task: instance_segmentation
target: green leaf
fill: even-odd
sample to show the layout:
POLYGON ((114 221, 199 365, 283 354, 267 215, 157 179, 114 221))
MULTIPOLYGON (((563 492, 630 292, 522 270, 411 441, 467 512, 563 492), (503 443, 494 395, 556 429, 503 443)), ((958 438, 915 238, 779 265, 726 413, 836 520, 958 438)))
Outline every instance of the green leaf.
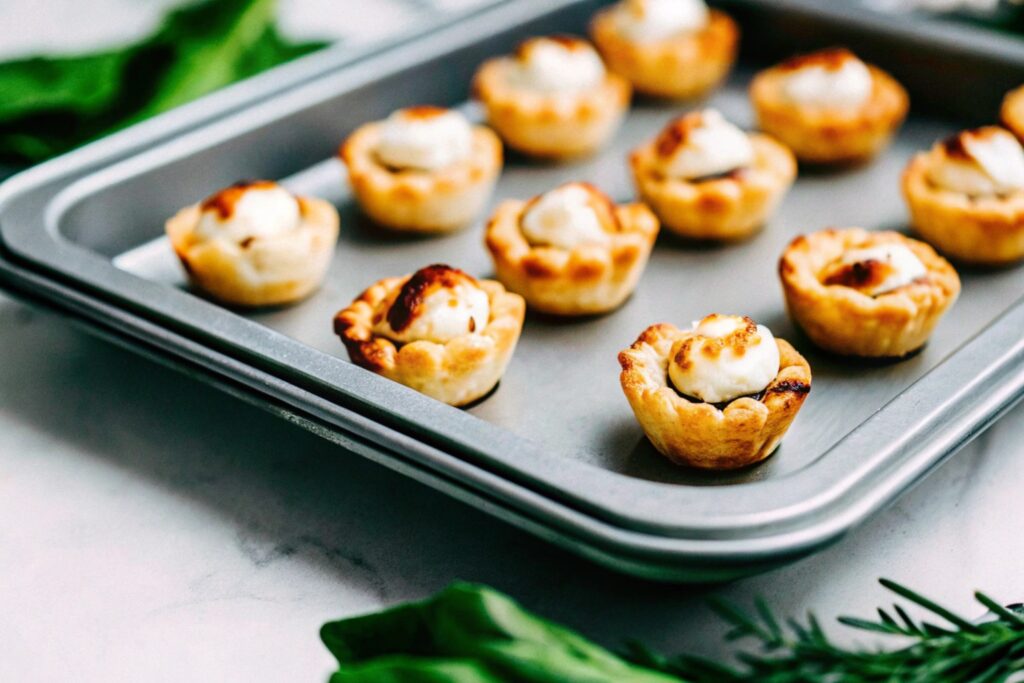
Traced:
POLYGON ((132 55, 128 50, 101 53, 84 57, 54 58, 37 57, 12 61, 0 65, 0 119, 0 123, 41 112, 72 111, 89 114, 101 111, 115 100, 119 92, 119 80, 126 63, 132 55))
POLYGON ((27 161, 41 160, 189 101, 221 87, 322 47, 323 43, 288 43, 275 29, 275 0, 209 0, 170 12, 152 36, 136 44, 90 55, 61 57, 34 57, 0 64, 0 159, 27 161))
POLYGON ((532 615, 505 596, 486 587, 457 583, 425 602, 407 604, 375 614, 328 623, 321 630, 321 639, 338 660, 340 668, 331 681, 350 683, 369 681, 454 681, 461 683, 519 682, 536 683, 666 683, 680 679, 629 663, 571 631, 532 615))

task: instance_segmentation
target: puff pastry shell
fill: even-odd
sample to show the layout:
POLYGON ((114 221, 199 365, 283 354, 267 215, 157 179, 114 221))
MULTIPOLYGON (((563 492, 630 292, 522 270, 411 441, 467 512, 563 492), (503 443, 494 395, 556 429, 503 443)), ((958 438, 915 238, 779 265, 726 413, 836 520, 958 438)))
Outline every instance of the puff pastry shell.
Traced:
POLYGON ((473 126, 471 154, 468 159, 436 170, 392 169, 382 164, 374 153, 380 138, 383 122, 371 122, 360 127, 340 146, 339 155, 347 167, 351 187, 363 211, 376 223, 394 230, 429 233, 450 232, 468 225, 480 214, 489 200, 503 164, 502 145, 495 133, 485 126, 473 126))
POLYGON ((801 161, 823 164, 855 163, 871 158, 887 145, 905 118, 909 107, 909 98, 903 87, 888 73, 872 65, 866 65, 872 77, 872 90, 865 104, 851 110, 802 106, 792 102, 784 95, 783 82, 793 68, 815 54, 797 58, 757 73, 750 86, 750 96, 760 128, 788 146, 801 161))
POLYGON ((607 312, 620 306, 633 291, 645 267, 659 229, 658 219, 644 204, 614 205, 603 194, 597 193, 607 201, 609 218, 616 224, 607 244, 586 244, 567 249, 551 246, 535 246, 527 242, 519 223, 530 202, 518 200, 506 200, 500 204, 487 226, 485 242, 494 262, 497 277, 510 290, 523 296, 531 309, 555 315, 583 315, 607 312))
MULTIPOLYGON (((201 203, 184 208, 166 222, 165 228, 171 244, 192 283, 215 299, 227 304, 246 307, 281 305, 301 300, 318 288, 332 260, 339 231, 338 213, 329 202, 310 197, 297 197, 301 219, 298 228, 280 234, 254 237, 238 242, 221 236, 203 240, 196 232, 203 210, 201 203)), ((207 202, 265 182, 257 181, 252 183, 240 183, 213 196, 207 202)))
POLYGON ((984 265, 1005 265, 1021 260, 1024 256, 1024 190, 1005 195, 975 196, 938 187, 928 180, 930 165, 940 162, 940 152, 937 146, 931 150, 917 154, 909 163, 902 176, 901 187, 911 215, 912 226, 918 234, 948 256, 960 262, 984 265))
POLYGON ((695 401, 681 395, 670 385, 667 370, 673 344, 681 337, 690 333, 669 324, 657 324, 646 329, 630 347, 619 354, 622 388, 639 423, 656 449, 673 462, 702 469, 725 470, 748 466, 767 458, 775 449, 800 409, 811 388, 811 372, 808 363, 788 342, 776 338, 780 356, 780 370, 759 397, 738 397, 723 406, 695 401))
POLYGON ((473 95, 483 104, 488 122, 494 128, 509 147, 528 155, 556 160, 585 156, 602 147, 618 129, 629 105, 631 94, 630 84, 625 78, 609 71, 597 87, 577 92, 550 93, 517 86, 511 82, 510 73, 514 66, 513 57, 499 57, 487 61, 478 69, 473 82, 473 95))
POLYGON ((716 88, 727 76, 735 61, 740 31, 735 23, 725 12, 710 10, 708 23, 704 28, 692 33, 684 33, 664 39, 645 42, 630 41, 617 27, 614 6, 596 14, 590 25, 590 35, 609 68, 629 80, 637 92, 658 97, 684 99, 697 98, 716 88))
MULTIPOLYGON (((381 279, 366 290, 351 304, 335 316, 334 328, 355 364, 452 406, 463 406, 485 396, 499 382, 511 358, 520 335, 525 313, 525 303, 519 295, 507 291, 500 283, 489 280, 479 280, 475 283, 486 293, 489 301, 490 319, 484 329, 452 338, 446 342, 419 340, 401 344, 374 332, 375 316, 384 314, 411 275, 381 279)), ((423 270, 448 268, 444 266, 431 266, 423 270)))
POLYGON ((871 232, 858 228, 829 229, 797 238, 790 243, 779 261, 779 272, 789 313, 816 345, 837 354, 867 357, 902 357, 918 349, 925 344, 939 320, 955 301, 960 292, 960 280, 954 268, 927 244, 890 231, 871 232), (923 264, 927 272, 925 277, 893 290, 873 297, 842 284, 824 285, 821 279, 822 273, 848 250, 867 248, 886 244, 899 244, 908 248, 923 264))
POLYGON ((629 159, 634 181, 640 196, 654 211, 666 229, 681 236, 693 239, 732 240, 745 238, 756 232, 775 210, 796 177, 797 167, 792 153, 784 146, 767 135, 753 133, 749 135, 754 151, 754 161, 752 165, 712 179, 692 181, 664 176, 658 169, 658 141, 654 140, 633 151, 629 159))

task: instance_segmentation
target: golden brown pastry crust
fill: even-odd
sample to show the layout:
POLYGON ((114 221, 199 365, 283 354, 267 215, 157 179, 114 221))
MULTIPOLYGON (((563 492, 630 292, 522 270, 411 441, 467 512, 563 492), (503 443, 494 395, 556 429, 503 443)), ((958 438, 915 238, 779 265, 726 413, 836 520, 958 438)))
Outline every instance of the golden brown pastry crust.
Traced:
POLYGON ((466 226, 480 214, 489 200, 502 167, 503 155, 501 143, 495 133, 485 126, 473 126, 471 156, 466 160, 434 171, 390 169, 379 161, 375 152, 384 122, 373 122, 357 128, 340 147, 339 155, 347 167, 351 187, 363 211, 375 222, 393 230, 419 232, 450 232, 466 226))
POLYGON ((528 155, 559 160, 587 155, 602 147, 618 129, 630 102, 631 88, 627 80, 609 71, 599 87, 577 93, 553 94, 510 86, 508 75, 513 63, 512 57, 500 57, 486 61, 478 70, 473 81, 473 96, 483 104, 489 124, 495 129, 508 146, 528 155))
POLYGON ((901 188, 910 211, 912 225, 918 234, 949 257, 961 262, 988 265, 1009 264, 1024 258, 1024 191, 1003 196, 973 197, 966 194, 937 187, 928 180, 929 168, 940 161, 938 148, 929 151, 917 154, 909 163, 902 176, 901 188))
POLYGON ((528 203, 520 200, 506 200, 500 204, 488 224, 484 241, 494 261, 497 277, 510 290, 523 296, 532 310, 558 315, 585 315, 607 312, 620 306, 633 291, 645 267, 659 229, 657 218, 644 204, 613 206, 613 214, 617 225, 608 244, 581 245, 571 249, 549 246, 534 246, 528 242, 521 229, 520 222, 528 203))
POLYGON ((510 360, 520 335, 525 313, 525 303, 519 295, 507 291, 499 282, 481 279, 476 283, 486 292, 490 306, 490 320, 483 330, 454 338, 444 343, 422 340, 399 344, 384 336, 373 333, 374 317, 382 304, 393 298, 411 276, 385 278, 368 288, 350 305, 338 313, 334 320, 334 328, 355 364, 451 405, 461 407, 486 395, 500 380, 510 360))
POLYGON ((707 27, 692 33, 683 33, 665 39, 641 43, 630 40, 619 31, 615 15, 616 7, 610 7, 596 14, 590 24, 590 35, 610 70, 621 75, 631 82, 636 91, 657 97, 687 99, 703 96, 721 84, 728 75, 735 61, 740 31, 735 22, 724 12, 714 10, 710 11, 707 27))
POLYGON ((332 260, 339 230, 338 213, 330 203, 316 198, 298 197, 302 223, 298 229, 279 235, 251 238, 240 243, 224 238, 202 240, 196 234, 202 211, 200 203, 184 208, 166 222, 166 233, 191 282, 217 300, 231 305, 253 307, 287 304, 303 299, 318 288, 332 260))
POLYGON ((927 244, 890 231, 871 232, 858 228, 829 229, 797 238, 791 242, 780 259, 779 272, 789 313, 816 345, 837 354, 867 357, 902 357, 918 349, 925 344, 937 323, 959 296, 960 280, 954 268, 927 244), (822 275, 845 251, 883 245, 899 244, 909 248, 927 269, 927 277, 874 297, 847 286, 822 284, 822 275))
POLYGON ((673 343, 688 333, 669 324, 658 324, 647 328, 630 348, 619 353, 621 386, 639 423, 657 450, 675 463, 705 469, 723 470, 744 467, 765 459, 774 451, 800 409, 811 387, 811 372, 808 363, 787 341, 776 339, 780 355, 780 370, 759 397, 739 397, 722 406, 690 400, 679 394, 671 385, 667 373, 673 343))
POLYGON ((1002 124, 1016 136, 1020 140, 1024 141, 1024 86, 1020 86, 1007 93, 1002 103, 1000 113, 1000 117, 1002 124))
POLYGON ((873 85, 870 97, 861 107, 848 111, 844 110, 799 106, 788 100, 783 92, 782 83, 792 69, 789 62, 769 68, 757 74, 750 85, 750 97, 757 116, 759 127, 788 146, 801 161, 826 164, 854 163, 871 158, 887 145, 905 118, 909 107, 909 98, 903 87, 888 73, 872 65, 867 65, 872 77, 873 85))
POLYGON ((749 136, 756 156, 752 165, 719 178, 695 182, 663 176, 659 170, 656 141, 651 141, 630 154, 630 165, 639 195, 653 210, 667 229, 679 235, 693 239, 733 240, 747 237, 755 233, 775 210, 796 177, 797 167, 792 153, 784 146, 766 135, 754 133, 749 136))

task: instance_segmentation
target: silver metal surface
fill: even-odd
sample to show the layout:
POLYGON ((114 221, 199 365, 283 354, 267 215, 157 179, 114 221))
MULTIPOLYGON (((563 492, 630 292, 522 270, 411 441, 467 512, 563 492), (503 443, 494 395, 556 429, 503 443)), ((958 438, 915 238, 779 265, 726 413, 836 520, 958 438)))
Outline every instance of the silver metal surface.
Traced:
MULTIPOLYGON (((958 120, 930 119, 927 99, 887 154, 870 166, 839 172, 802 173, 781 211, 759 236, 739 246, 697 247, 663 235, 637 293, 618 313, 572 322, 530 316, 508 374, 494 394, 466 412, 449 408, 350 365, 331 331, 331 316, 371 281, 442 260, 486 277, 490 270, 479 223, 464 233, 441 238, 402 238, 379 233, 355 211, 332 150, 355 125, 415 102, 460 103, 475 64, 532 33, 581 30, 597 3, 521 1, 306 84, 270 101, 89 175, 44 200, 40 187, 54 178, 39 172, 0 188, 0 230, 15 259, 74 284, 88 299, 127 313, 122 330, 139 341, 161 339, 163 346, 341 432, 356 436, 445 477, 480 500, 498 501, 512 522, 627 571, 661 577, 704 578, 752 569, 818 548, 891 500, 1016 401, 1024 388, 1024 306, 1012 307, 1024 288, 1024 270, 963 272, 964 295, 923 352, 899 364, 844 361, 817 353, 786 319, 775 273, 777 255, 794 235, 833 224, 903 229, 906 217, 898 192, 898 175, 910 154, 964 124, 985 119, 1005 85, 1024 81, 1024 55, 994 49, 976 33, 935 32, 798 3, 733 2, 754 57, 711 102, 744 126, 752 122, 743 87, 756 64, 783 51, 842 41, 898 73, 913 93, 925 92, 950 69, 966 73, 979 96, 955 103, 958 120), (805 352, 814 372, 814 390, 778 453, 762 466, 732 474, 697 473, 668 466, 645 440, 618 388, 616 353, 652 322, 686 323, 711 311, 748 313, 805 352), (323 291, 296 307, 248 315, 227 311, 181 289, 182 275, 161 235, 163 220, 174 210, 239 177, 278 177, 295 190, 332 199, 342 212, 343 229, 337 257, 323 291), (886 63, 884 56, 910 49, 930 60, 886 63)), ((546 166, 510 157, 497 196, 527 197, 569 179, 593 181, 621 201, 632 198, 624 154, 684 107, 639 102, 612 147, 594 159, 571 165, 546 166)))

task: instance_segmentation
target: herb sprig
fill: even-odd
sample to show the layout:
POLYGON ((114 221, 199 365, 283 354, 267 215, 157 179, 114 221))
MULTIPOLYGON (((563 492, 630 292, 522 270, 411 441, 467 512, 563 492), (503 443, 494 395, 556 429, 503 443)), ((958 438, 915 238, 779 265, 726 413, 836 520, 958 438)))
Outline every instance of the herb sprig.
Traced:
POLYGON ((737 653, 734 664, 688 655, 667 658, 634 643, 620 658, 568 629, 531 614, 507 597, 485 586, 457 583, 426 601, 406 604, 374 614, 328 623, 320 630, 323 641, 340 662, 331 683, 397 682, 524 683, 727 683, 753 681, 760 683, 989 683, 1024 680, 1024 611, 1020 606, 1007 608, 982 592, 974 595, 990 615, 976 623, 899 584, 882 578, 883 586, 932 615, 926 620, 915 619, 900 605, 878 610, 876 619, 841 617, 841 623, 886 639, 899 639, 898 648, 845 647, 830 639, 812 613, 803 621, 778 619, 764 601, 756 601, 752 613, 723 602, 714 603, 716 611, 731 627, 727 640, 754 640, 758 648, 737 653))
POLYGON ((766 683, 809 683, 928 682, 973 683, 1005 681, 1013 674, 1024 671, 1024 610, 1019 606, 1007 609, 986 594, 975 592, 975 598, 990 614, 990 618, 976 623, 959 615, 907 587, 887 579, 880 579, 881 585, 946 623, 913 619, 898 603, 889 610, 879 608, 875 619, 840 617, 839 623, 881 636, 905 638, 910 643, 896 649, 869 649, 841 647, 828 637, 812 613, 802 622, 790 618, 783 627, 763 601, 757 601, 752 615, 725 603, 714 603, 715 611, 732 626, 726 636, 729 641, 752 639, 759 645, 758 651, 738 653, 739 667, 731 667, 699 657, 684 656, 668 659, 656 655, 638 645, 631 646, 628 657, 637 663, 697 683, 751 681, 766 683))

